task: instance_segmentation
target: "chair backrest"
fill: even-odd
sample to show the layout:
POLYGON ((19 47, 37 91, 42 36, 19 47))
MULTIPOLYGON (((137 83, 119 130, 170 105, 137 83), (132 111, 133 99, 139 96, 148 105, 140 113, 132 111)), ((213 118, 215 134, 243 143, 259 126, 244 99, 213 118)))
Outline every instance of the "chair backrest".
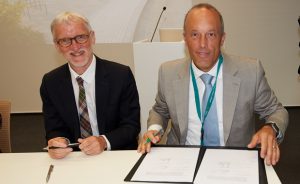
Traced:
POLYGON ((4 100, 0 100, 0 112, 1 116, 0 134, 0 152, 6 153, 10 153, 11 152, 11 148, 10 129, 10 121, 11 103, 8 101, 4 100))

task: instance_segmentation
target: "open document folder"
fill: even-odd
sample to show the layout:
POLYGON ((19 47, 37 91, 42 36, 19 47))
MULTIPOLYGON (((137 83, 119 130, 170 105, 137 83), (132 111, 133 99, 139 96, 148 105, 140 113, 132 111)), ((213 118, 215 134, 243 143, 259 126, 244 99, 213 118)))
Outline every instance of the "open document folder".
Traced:
POLYGON ((138 182, 149 182, 172 183, 192 183, 199 184, 203 183, 216 184, 222 183, 227 184, 267 184, 267 180, 263 160, 259 157, 259 153, 257 149, 228 148, 229 147, 188 147, 184 146, 174 147, 166 147, 160 146, 158 147, 152 147, 151 152, 146 154, 142 155, 135 165, 124 180, 125 181, 138 182))

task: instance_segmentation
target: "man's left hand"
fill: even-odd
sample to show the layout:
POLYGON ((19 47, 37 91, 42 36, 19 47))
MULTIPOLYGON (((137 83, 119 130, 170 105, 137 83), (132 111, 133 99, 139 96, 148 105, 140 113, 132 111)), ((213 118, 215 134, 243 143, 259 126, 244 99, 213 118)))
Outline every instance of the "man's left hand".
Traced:
POLYGON ((253 148, 257 146, 259 143, 261 146, 261 150, 260 154, 261 158, 264 158, 267 165, 277 165, 275 164, 279 161, 280 155, 280 150, 278 146, 273 128, 269 126, 263 126, 252 138, 251 142, 248 144, 248 148, 253 148))
POLYGON ((81 150, 83 152, 88 155, 94 155, 102 153, 107 146, 105 139, 101 136, 97 137, 98 136, 91 136, 84 139, 78 139, 79 144, 80 143, 79 147, 81 150))

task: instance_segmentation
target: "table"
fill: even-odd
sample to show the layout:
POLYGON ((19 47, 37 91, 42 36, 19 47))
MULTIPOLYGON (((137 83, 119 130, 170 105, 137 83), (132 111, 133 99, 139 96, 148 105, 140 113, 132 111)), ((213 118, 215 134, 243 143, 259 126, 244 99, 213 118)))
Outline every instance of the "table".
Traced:
MULTIPOLYGON (((46 178, 49 167, 52 163, 55 166, 48 184, 72 184, 95 183, 116 184, 133 183, 131 182, 124 182, 124 179, 141 155, 134 150, 128 151, 106 151, 99 155, 92 156, 88 156, 81 152, 73 152, 65 158, 57 160, 50 158, 48 154, 44 152, 28 153, 0 153, 0 182, 7 184, 20 184, 24 183, 37 184, 41 184, 46 183, 46 178)), ((279 184, 281 183, 277 175, 272 166, 266 166, 266 171, 269 184, 279 184)), ((141 182, 134 182, 134 184, 143 183, 141 182)))

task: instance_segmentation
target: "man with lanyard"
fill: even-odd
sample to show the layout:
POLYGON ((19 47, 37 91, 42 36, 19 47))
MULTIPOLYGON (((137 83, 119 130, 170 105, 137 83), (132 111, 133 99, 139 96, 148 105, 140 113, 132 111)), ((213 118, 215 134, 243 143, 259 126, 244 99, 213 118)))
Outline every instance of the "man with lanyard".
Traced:
POLYGON ((191 58, 173 61, 162 64, 159 71, 158 88, 158 92, 156 98, 156 102, 150 112, 148 120, 148 130, 143 137, 139 144, 138 151, 142 153, 150 151, 151 143, 158 142, 166 129, 168 120, 172 120, 171 128, 167 136, 167 145, 194 145, 217 146, 230 146, 254 148, 260 144, 261 148, 260 156, 265 159, 268 165, 275 165, 278 161, 280 157, 280 151, 278 145, 283 139, 284 133, 288 124, 288 113, 279 102, 267 83, 261 63, 256 59, 228 55, 220 51, 225 39, 224 25, 222 16, 216 8, 208 4, 198 4, 191 9, 186 15, 184 23, 184 39, 191 58), (257 113, 261 119, 265 119, 265 123, 255 134, 255 113, 257 113), (152 141, 146 144, 148 138, 152 141))

